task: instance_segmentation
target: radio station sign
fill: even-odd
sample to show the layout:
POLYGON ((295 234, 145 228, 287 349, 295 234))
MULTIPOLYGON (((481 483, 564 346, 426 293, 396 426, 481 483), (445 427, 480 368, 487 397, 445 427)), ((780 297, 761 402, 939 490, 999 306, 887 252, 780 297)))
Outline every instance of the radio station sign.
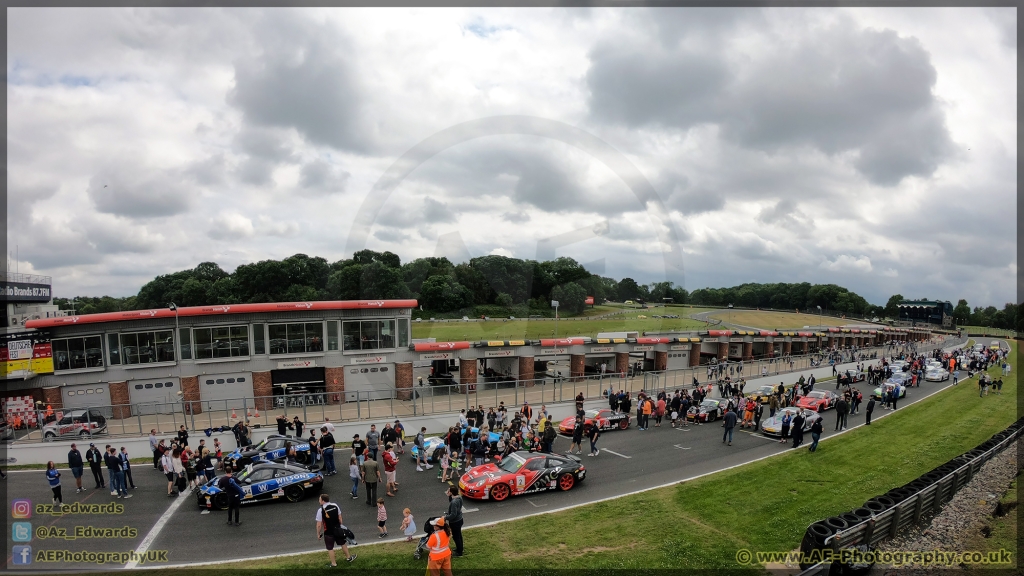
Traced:
POLYGON ((651 351, 655 348, 654 347, 650 345, 640 345, 636 346, 633 346, 633 351, 636 352, 642 352, 651 351))
POLYGON ((569 353, 568 348, 566 347, 556 347, 552 348, 543 348, 540 350, 539 355, 564 355, 569 353))
POLYGON ((484 352, 484 357, 491 358, 512 357, 514 354, 514 350, 488 350, 484 352))
POLYGON ((316 363, 315 359, 307 359, 305 360, 296 360, 280 361, 277 363, 278 369, 307 368, 316 367, 316 363))
POLYGON ((438 353, 434 353, 420 354, 419 356, 420 360, 449 360, 457 358, 456 354, 452 352, 440 352, 438 353))
POLYGON ((590 349, 590 353, 607 353, 614 352, 615 350, 614 346, 595 346, 590 349))
POLYGON ((387 356, 383 355, 377 356, 358 357, 352 358, 352 364, 356 365, 363 364, 378 364, 387 362, 387 356))
POLYGON ((0 284, 0 295, 2 295, 4 301, 15 302, 49 302, 51 299, 51 286, 44 284, 2 281, 0 284))

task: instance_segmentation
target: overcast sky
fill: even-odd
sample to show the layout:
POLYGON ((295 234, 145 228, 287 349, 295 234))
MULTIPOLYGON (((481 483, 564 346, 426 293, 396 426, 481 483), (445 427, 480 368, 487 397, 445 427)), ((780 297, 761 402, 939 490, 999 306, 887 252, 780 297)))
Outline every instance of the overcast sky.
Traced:
POLYGON ((239 264, 303 253, 335 260, 349 256, 354 243, 412 258, 445 254, 456 260, 492 253, 536 259, 539 241, 556 236, 554 254, 573 257, 597 273, 649 282, 671 279, 689 289, 752 282, 837 282, 882 305, 892 293, 997 305, 1016 299, 1017 42, 1016 9, 372 9, 308 10, 192 9, 36 9, 8 8, 8 244, 19 244, 20 271, 52 275, 55 295, 130 295, 154 276, 213 260, 230 272, 239 264), (349 232, 378 179, 405 153, 425 149, 369 221, 366 238, 349 232), (666 270, 667 215, 681 251, 684 274, 666 270), (519 115, 501 130, 451 127, 501 115, 519 115), (629 166, 654 187, 655 196, 638 195, 629 166))

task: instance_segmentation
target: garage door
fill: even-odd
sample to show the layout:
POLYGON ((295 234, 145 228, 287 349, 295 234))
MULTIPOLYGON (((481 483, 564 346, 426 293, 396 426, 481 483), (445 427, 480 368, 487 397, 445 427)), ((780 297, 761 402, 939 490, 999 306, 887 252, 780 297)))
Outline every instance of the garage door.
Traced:
POLYGON ((112 413, 109 387, 107 383, 97 383, 96 384, 65 386, 61 388, 64 408, 68 409, 97 408, 105 417, 112 418, 112 413))
POLYGON ((381 364, 372 366, 350 366, 346 368, 344 385, 346 396, 346 401, 357 401, 357 391, 359 400, 392 398, 395 392, 394 375, 394 364, 381 364))
POLYGON ((670 351, 667 355, 667 370, 678 370, 686 368, 689 366, 689 351, 670 351))
POLYGON ((163 378, 161 379, 135 380, 128 382, 130 400, 133 405, 133 414, 169 414, 176 411, 181 412, 181 401, 177 393, 180 389, 178 378, 163 378))
POLYGON ((242 410, 246 407, 254 407, 254 397, 252 381, 252 376, 250 372, 235 373, 199 376, 200 392, 200 397, 203 402, 202 407, 203 411, 224 410, 242 410))

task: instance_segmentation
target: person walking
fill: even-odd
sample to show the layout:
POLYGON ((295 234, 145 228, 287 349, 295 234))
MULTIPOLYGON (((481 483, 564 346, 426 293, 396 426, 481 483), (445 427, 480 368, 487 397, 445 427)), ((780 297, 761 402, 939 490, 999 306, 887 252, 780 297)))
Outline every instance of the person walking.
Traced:
POLYGON ((375 425, 371 425, 370 431, 367 432, 366 438, 367 450, 369 458, 376 460, 378 455, 379 447, 380 435, 375 425))
POLYGON ((94 443, 90 443, 90 448, 86 454, 86 459, 88 462, 96 484, 95 489, 106 488, 106 483, 103 476, 101 466, 103 462, 103 456, 99 449, 97 449, 94 443))
POLYGON ((431 469, 432 465, 427 464, 427 457, 425 453, 425 440, 424 436, 426 431, 426 427, 421 427, 420 432, 415 436, 414 445, 417 451, 416 462, 416 471, 421 473, 425 469, 431 469))
POLYGON ((390 497, 394 496, 398 489, 398 485, 396 479, 398 460, 393 450, 393 444, 389 443, 385 445, 385 451, 382 456, 384 465, 386 484, 386 495, 390 497))
POLYGON ((592 457, 598 455, 600 451, 597 447, 597 443, 600 435, 600 431, 599 426, 593 424, 588 432, 588 437, 590 444, 590 453, 587 455, 592 457))
POLYGON ((377 486, 381 479, 379 466, 375 460, 366 458, 362 463, 361 468, 361 477, 366 493, 366 504, 371 506, 375 505, 377 498, 377 486))
POLYGON ((315 518, 316 529, 318 538, 324 540, 330 562, 328 567, 336 567, 335 545, 340 543, 343 552, 347 561, 351 563, 356 559, 356 555, 350 554, 348 548, 348 540, 343 533, 342 516, 340 506, 331 502, 328 493, 320 494, 319 501, 320 506, 315 518))
POLYGON ((724 430, 722 443, 726 443, 728 439, 728 446, 731 446, 733 437, 733 433, 737 420, 737 415, 735 411, 736 410, 728 409, 726 413, 723 417, 723 426, 724 430))
POLYGON ((871 424, 872 411, 873 412, 876 402, 874 396, 871 396, 867 404, 865 412, 866 418, 866 426, 871 424))
POLYGON ((180 446, 184 447, 188 447, 188 433, 184 425, 180 425, 179 430, 177 434, 178 441, 180 446))
POLYGON ((451 528, 452 539, 455 543, 454 557, 460 557, 464 554, 462 533, 463 519, 463 500, 458 485, 453 485, 449 487, 449 504, 448 509, 443 517, 446 525, 451 528))
POLYGON ((105 462, 108 468, 108 472, 110 476, 112 492, 119 499, 132 497, 127 491, 125 479, 125 474, 121 468, 122 464, 120 457, 118 456, 115 448, 111 447, 105 455, 105 462))
POLYGON ((82 479, 84 464, 82 456, 75 443, 72 443, 68 455, 68 464, 76 483, 76 493, 80 493, 85 489, 82 485, 82 479))
POLYGON ((365 442, 361 440, 358 434, 354 434, 351 446, 353 452, 356 456, 358 462, 361 466, 366 458, 366 452, 367 446, 365 442))
POLYGON ((780 443, 786 443, 789 438, 790 429, 792 422, 792 417, 789 412, 785 412, 782 418, 781 425, 781 436, 780 443))
POLYGON ((160 458, 162 455, 158 449, 159 442, 156 436, 156 429, 151 429, 149 437, 149 443, 153 457, 153 465, 154 469, 159 471, 161 469, 160 464, 160 458))
POLYGON ((121 461, 121 469, 125 476, 126 481, 131 489, 137 489, 132 476, 130 459, 125 447, 122 446, 118 455, 121 461))
POLYGON ((572 442, 568 453, 572 453, 574 447, 576 450, 576 454, 580 454, 582 448, 581 444, 584 431, 584 420, 577 418, 574 424, 572 442))
POLYGON ((324 460, 324 464, 325 476, 331 476, 337 474, 334 456, 335 445, 336 443, 333 434, 326 426, 321 426, 321 437, 319 440, 319 447, 324 460))
POLYGON ((753 429, 756 433, 760 428, 760 422, 763 416, 764 406, 762 398, 758 395, 754 403, 754 424, 753 429))
POLYGON ((769 418, 773 418, 779 406, 778 395, 772 394, 769 399, 769 418))
POLYGON ((440 517, 430 522, 434 529, 427 540, 427 544, 429 552, 427 569, 430 576, 452 576, 451 560, 452 554, 449 544, 451 536, 451 529, 444 517, 440 517))
POLYGON ((841 431, 845 426, 844 422, 847 409, 847 403, 845 397, 841 397, 836 404, 836 420, 835 431, 841 431))
POLYGON ((815 452, 821 435, 823 431, 822 421, 819 417, 812 425, 810 430, 812 439, 812 443, 809 448, 809 452, 815 452))
POLYGON ((62 495, 60 479, 61 474, 56 468, 53 461, 49 461, 47 464, 47 468, 45 474, 49 486, 52 492, 53 498, 52 502, 54 507, 61 508, 63 507, 62 495))
POLYGON ((896 384, 893 388, 891 398, 891 406, 894 412, 897 408, 897 403, 902 390, 904 390, 900 384, 896 384))

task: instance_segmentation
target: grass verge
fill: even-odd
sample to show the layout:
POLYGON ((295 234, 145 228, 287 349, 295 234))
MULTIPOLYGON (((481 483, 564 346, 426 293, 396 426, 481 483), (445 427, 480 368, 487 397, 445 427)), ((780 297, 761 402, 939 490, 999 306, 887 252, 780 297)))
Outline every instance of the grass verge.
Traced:
MULTIPOLYGON (((514 320, 494 320, 475 322, 412 322, 412 338, 435 338, 439 341, 465 341, 550 338, 555 336, 555 322, 550 320, 536 321, 518 319, 514 320)), ((693 331, 705 329, 706 323, 688 318, 669 319, 651 318, 652 314, 662 315, 663 309, 642 310, 606 318, 590 320, 585 317, 563 318, 557 322, 557 337, 584 336, 593 337, 602 332, 620 332, 631 331, 642 332, 693 331)))
POLYGON ((820 325, 829 326, 839 326, 858 322, 851 320, 825 316, 820 317, 816 314, 803 314, 767 311, 754 311, 744 310, 732 311, 724 310, 717 313, 709 315, 709 317, 719 319, 729 324, 762 328, 768 330, 775 329, 786 330, 799 329, 806 326, 816 327, 820 325))
MULTIPOLYGON (((1018 476, 1000 502, 1000 507, 1007 511, 1004 515, 990 517, 985 523, 982 531, 969 536, 965 550, 976 551, 986 554, 1003 550, 1018 552, 1018 483, 1021 477, 1018 476)), ((968 573, 973 574, 991 574, 991 568, 983 566, 972 566, 968 573)), ((1003 569, 1015 569, 1021 564, 1014 553, 1012 566, 998 566, 1003 569)))
MULTIPOLYGON (((735 560, 738 550, 785 551, 797 548, 807 524, 852 509, 872 497, 903 484, 970 449, 1016 420, 1017 391, 1014 381, 1004 387, 1002 395, 979 398, 974 378, 875 422, 823 443, 815 454, 800 450, 675 486, 569 510, 465 531, 467 555, 456 562, 456 569, 514 570, 518 573, 540 573, 551 568, 619 569, 644 570, 663 568, 695 570, 722 569, 764 574, 762 566, 740 567, 735 560)), ((424 562, 411 559, 413 544, 395 543, 358 548, 360 569, 424 569, 424 562)), ((323 552, 292 557, 218 565, 214 569, 306 569, 323 565, 323 552)), ((1011 363, 1015 363, 1017 344, 1011 341, 1011 363)))

